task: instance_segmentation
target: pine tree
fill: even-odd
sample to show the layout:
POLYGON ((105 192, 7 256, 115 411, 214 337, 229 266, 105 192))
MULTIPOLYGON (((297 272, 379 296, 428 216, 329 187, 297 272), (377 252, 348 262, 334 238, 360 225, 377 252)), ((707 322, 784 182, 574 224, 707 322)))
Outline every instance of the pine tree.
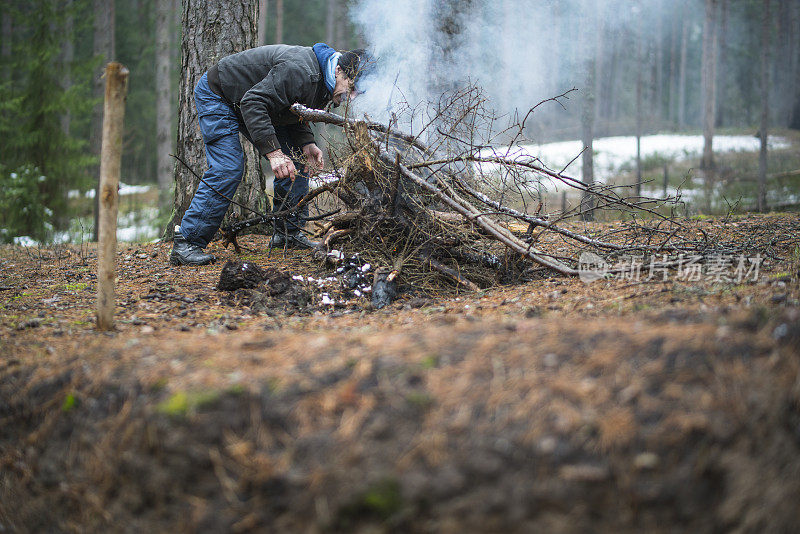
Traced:
MULTIPOLYGON (((0 87, 0 160, 2 164, 0 175, 0 206, 14 202, 13 195, 20 194, 24 197, 14 209, 0 209, 0 225, 9 230, 5 238, 26 234, 42 241, 52 237, 53 231, 65 228, 69 220, 67 193, 70 189, 88 187, 86 169, 93 159, 85 153, 86 143, 78 136, 64 130, 62 120, 65 114, 75 117, 85 116, 91 104, 86 74, 88 62, 73 62, 70 66, 75 74, 74 80, 69 87, 62 86, 61 52, 65 25, 72 19, 85 2, 78 0, 68 3, 52 0, 35 0, 28 2, 21 2, 10 8, 16 35, 11 56, 12 78, 0 87), (36 181, 35 188, 29 184, 19 185, 22 179, 36 181), (39 214, 32 218, 27 215, 33 212, 39 214)), ((82 131, 80 122, 71 120, 70 131, 82 131)))

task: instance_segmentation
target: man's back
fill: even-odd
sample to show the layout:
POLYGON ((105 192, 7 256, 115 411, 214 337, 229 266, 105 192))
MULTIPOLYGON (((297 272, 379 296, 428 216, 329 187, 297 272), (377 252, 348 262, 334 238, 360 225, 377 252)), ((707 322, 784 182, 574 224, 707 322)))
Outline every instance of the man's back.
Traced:
MULTIPOLYGON (((312 86, 316 87, 321 78, 321 72, 316 56, 310 47, 284 45, 283 44, 263 46, 243 51, 223 58, 217 65, 220 88, 224 97, 234 103, 240 102, 245 93, 261 81, 276 67, 280 70, 280 80, 290 88, 305 93, 312 86)), ((300 95, 285 95, 296 97, 300 95)))

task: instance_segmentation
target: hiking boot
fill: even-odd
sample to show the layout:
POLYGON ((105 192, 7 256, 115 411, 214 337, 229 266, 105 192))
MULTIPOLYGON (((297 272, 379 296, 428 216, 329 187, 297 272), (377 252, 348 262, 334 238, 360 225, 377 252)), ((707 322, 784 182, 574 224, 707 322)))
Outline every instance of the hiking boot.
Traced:
POLYGON ((286 246, 292 248, 320 248, 320 242, 310 240, 303 232, 297 230, 297 232, 289 234, 284 238, 286 241, 286 246))
POLYGON ((212 254, 204 253, 202 247, 188 242, 180 233, 175 233, 174 238, 173 249, 169 259, 171 265, 204 265, 213 263, 217 260, 212 254))

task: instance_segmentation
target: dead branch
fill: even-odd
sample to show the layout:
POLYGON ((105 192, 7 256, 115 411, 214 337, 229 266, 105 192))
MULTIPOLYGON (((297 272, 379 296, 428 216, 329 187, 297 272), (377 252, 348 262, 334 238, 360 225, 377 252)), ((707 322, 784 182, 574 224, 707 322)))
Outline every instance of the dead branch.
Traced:
POLYGON ((291 111, 307 122, 321 122, 335 125, 340 127, 345 125, 354 126, 358 124, 364 125, 367 129, 379 132, 395 138, 400 139, 426 152, 428 148, 414 136, 392 129, 385 125, 376 122, 359 120, 344 117, 340 115, 322 110, 308 108, 300 103, 296 103, 291 106, 291 111))
MULTIPOLYGON (((406 282, 431 287, 433 270, 466 289, 477 289, 475 281, 489 285, 501 279, 522 279, 532 275, 528 261, 564 275, 578 275, 577 254, 588 246, 613 258, 640 251, 654 253, 694 251, 702 247, 689 228, 658 211, 664 200, 624 198, 613 185, 587 183, 549 168, 536 158, 517 153, 525 121, 534 110, 530 110, 520 122, 500 130, 508 148, 494 150, 489 132, 482 139, 476 132, 482 123, 490 133, 497 119, 485 111, 481 90, 470 88, 453 92, 450 100, 443 97, 412 136, 392 127, 400 122, 395 116, 388 126, 367 120, 357 120, 295 104, 291 110, 304 120, 341 126, 344 132, 344 152, 331 151, 339 181, 334 194, 345 207, 347 219, 332 220, 321 233, 327 247, 336 239, 345 239, 374 264, 389 265, 402 274, 406 282), (595 199, 592 210, 616 209, 633 216, 620 234, 587 235, 564 227, 557 218, 543 214, 542 181, 553 179, 595 199), (545 232, 560 236, 570 247, 551 251, 542 236, 545 232), (525 235, 511 221, 527 223, 525 235), (424 143, 418 141, 423 132, 428 132, 424 143), (529 202, 536 202, 535 210, 528 210, 529 202), (535 227, 544 230, 533 235, 535 227)), ((562 209, 561 217, 568 217, 571 211, 562 209)), ((552 100, 559 103, 566 93, 552 100)))
MULTIPOLYGON (((474 222, 480 226, 496 239, 522 255, 527 257, 539 264, 565 275, 577 275, 578 271, 569 267, 558 261, 545 258, 538 250, 526 244, 498 225, 468 203, 462 204, 447 195, 439 189, 418 176, 401 164, 399 167, 403 175, 417 185, 427 190, 468 220, 474 222)), ((384 154, 379 155, 386 163, 390 164, 393 162, 384 154)))
POLYGON ((429 256, 427 257, 419 257, 425 262, 434 270, 448 277, 454 281, 459 285, 464 287, 469 290, 474 291, 480 290, 479 286, 462 275, 455 270, 448 267, 442 264, 429 256))
MULTIPOLYGON (((295 213, 323 193, 335 191, 338 181, 336 180, 324 184, 308 192, 300 201, 297 205, 291 208, 268 214, 258 212, 250 208, 246 208, 251 212, 258 213, 256 217, 238 221, 226 227, 220 228, 222 235, 222 243, 225 248, 232 243, 237 254, 241 253, 241 248, 237 241, 237 237, 243 230, 281 218, 291 214, 295 213)), ((306 218, 306 221, 311 221, 329 217, 341 210, 336 210, 313 217, 306 218)))

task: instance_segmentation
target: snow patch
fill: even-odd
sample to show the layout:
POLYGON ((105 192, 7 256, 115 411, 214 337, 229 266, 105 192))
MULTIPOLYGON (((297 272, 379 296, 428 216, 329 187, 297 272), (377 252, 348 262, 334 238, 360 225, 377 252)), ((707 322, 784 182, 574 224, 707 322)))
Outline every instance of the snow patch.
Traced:
MULTIPOLYGON (((118 192, 120 196, 131 195, 135 194, 146 193, 155 188, 155 185, 131 185, 120 182, 118 192)), ((71 199, 83 196, 84 198, 91 199, 95 198, 96 191, 95 189, 91 189, 82 193, 80 190, 69 190, 67 196, 71 199)))
MULTIPOLYGON (((549 168, 575 178, 580 178, 582 169, 582 158, 578 157, 584 147, 580 140, 553 143, 521 145, 517 147, 496 148, 482 151, 481 156, 487 157, 496 156, 526 161, 535 158, 549 168)), ((635 161, 636 155, 636 136, 619 136, 615 137, 598 138, 593 141, 595 181, 606 182, 620 171, 622 167, 635 161)), ((641 158, 659 156, 672 161, 680 161, 702 154, 704 140, 702 135, 659 134, 641 137, 641 158)), ((760 140, 752 136, 732 136, 720 135, 713 138, 714 153, 741 152, 757 152, 760 148, 760 140)), ((791 148, 787 138, 771 135, 768 139, 768 150, 777 150, 791 148)), ((495 163, 480 163, 476 166, 481 172, 488 173, 497 172, 500 167, 495 163)), ((544 185, 552 191, 568 187, 557 180, 548 180, 544 185)))
POLYGON ((13 238, 13 243, 20 246, 31 247, 35 246, 39 243, 29 236, 18 236, 13 238))

